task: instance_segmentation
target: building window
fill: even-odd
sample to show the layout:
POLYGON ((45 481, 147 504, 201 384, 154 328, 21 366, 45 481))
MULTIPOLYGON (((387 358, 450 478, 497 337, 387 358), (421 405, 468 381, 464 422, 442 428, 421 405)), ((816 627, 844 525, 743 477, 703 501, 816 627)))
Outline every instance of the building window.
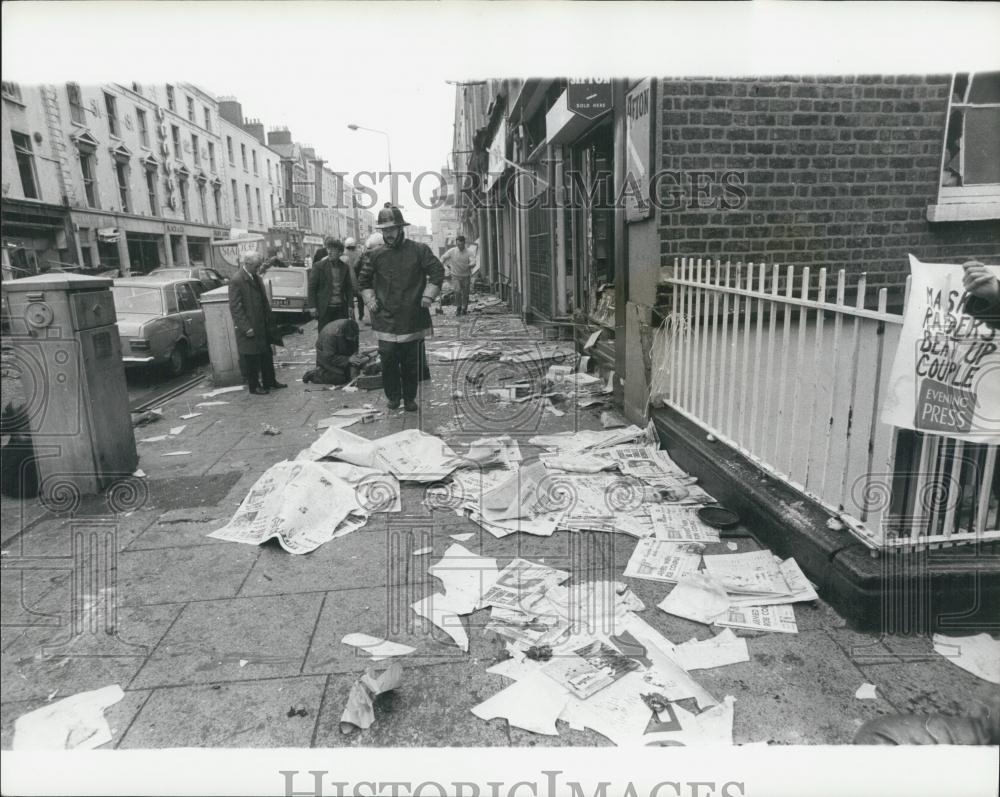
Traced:
POLYGON ((179 178, 178 183, 183 218, 186 220, 190 220, 188 197, 188 183, 187 179, 179 178))
POLYGON ((253 173, 256 177, 258 174, 258 165, 256 149, 251 152, 252 157, 252 161, 253 173))
POLYGON ((230 165, 235 165, 234 153, 232 137, 228 136, 226 138, 228 161, 230 165))
POLYGON ((233 200, 234 219, 239 220, 240 218, 240 213, 237 180, 231 180, 231 184, 233 200))
POLYGON ((196 166, 200 165, 200 161, 199 140, 197 135, 192 134, 191 138, 191 142, 193 154, 193 161, 196 166))
POLYGON ((121 212, 126 213, 130 213, 129 200, 129 181, 128 168, 127 164, 120 162, 116 162, 115 167, 121 205, 121 212))
POLYGON ((86 120, 81 91, 79 85, 75 83, 67 83, 66 86, 70 109, 71 118, 72 122, 81 125, 86 125, 86 120))
POLYGON ((117 113, 116 100, 112 94, 105 93, 104 96, 108 122, 109 130, 112 136, 119 137, 120 131, 117 113))
POLYGON ((204 182, 198 182, 198 188, 199 200, 202 220, 205 224, 209 223, 209 219, 206 200, 206 190, 204 182))
POLYGON ((21 89, 17 83, 8 81, 2 81, 2 88, 0 88, 4 97, 15 100, 17 102, 22 103, 21 89))
POLYGON ((139 131, 141 145, 148 148, 150 144, 146 112, 143 110, 137 108, 136 111, 137 123, 139 131))
POLYGON ((94 162, 94 154, 86 152, 80 152, 80 161, 86 199, 89 207, 95 208, 99 208, 96 182, 96 178, 94 162))
POLYGON ((153 169, 147 169, 145 174, 148 197, 149 201, 150 213, 154 216, 159 215, 158 202, 156 186, 156 171, 153 169))
POLYGON ((943 216, 931 220, 1000 218, 1000 94, 1000 72, 960 73, 954 76, 947 120, 939 195, 940 205, 962 205, 968 207, 944 209, 943 216))
POLYGON ((213 142, 208 142, 207 145, 210 170, 214 173, 216 170, 215 147, 213 142))
POLYGON ((266 159, 267 174, 269 182, 273 182, 272 175, 272 168, 270 160, 266 159))
POLYGON ((209 107, 205 106, 203 107, 204 121, 204 126, 207 131, 210 132, 212 131, 212 122, 211 111, 209 107))
POLYGON ((195 109, 195 105, 194 100, 190 97, 186 97, 187 105, 187 115, 190 122, 196 122, 195 109))
POLYGON ((252 215, 251 192, 249 184, 245 184, 245 193, 247 213, 247 220, 248 224, 252 222, 252 215))
POLYGON ((176 112, 176 103, 175 98, 174 87, 170 84, 166 85, 167 102, 169 110, 176 112))
POLYGON ((213 197, 217 224, 222 224, 222 212, 221 189, 220 185, 217 184, 213 186, 213 197))
POLYGON ((258 215, 258 219, 262 226, 264 223, 264 219, 262 210, 261 195, 259 188, 255 188, 256 198, 256 204, 258 215))
POLYGON ((182 153, 179 127, 175 125, 171 125, 171 132, 175 158, 179 160, 182 159, 182 153))
POLYGON ((245 144, 241 143, 240 145, 242 162, 242 166, 244 171, 248 171, 248 166, 247 153, 245 144))
POLYGON ((34 156, 30 138, 24 134, 12 131, 12 136, 22 187, 23 196, 28 199, 39 199, 38 184, 34 160, 34 156))

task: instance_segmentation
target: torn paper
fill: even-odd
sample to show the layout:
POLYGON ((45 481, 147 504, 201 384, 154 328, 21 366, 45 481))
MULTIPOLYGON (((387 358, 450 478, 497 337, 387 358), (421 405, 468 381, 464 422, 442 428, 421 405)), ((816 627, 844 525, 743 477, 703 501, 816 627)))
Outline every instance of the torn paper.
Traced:
POLYGON ((712 668, 749 661, 749 653, 746 640, 736 636, 729 627, 714 637, 703 641, 693 640, 676 646, 673 652, 673 658, 687 671, 712 668))
POLYGON ((558 735, 555 723, 562 712, 569 695, 556 682, 541 672, 537 672, 516 682, 472 709, 474 715, 485 720, 500 718, 506 719, 510 725, 535 733, 552 736, 558 735))
POLYGON ((982 679, 1000 685, 1000 642, 985 633, 976 635, 963 637, 952 637, 941 634, 934 634, 933 638, 934 650, 957 666, 982 679))
POLYGON ((51 750, 94 749, 112 740, 112 734, 104 714, 105 710, 123 699, 124 693, 118 684, 80 693, 46 705, 15 719, 12 746, 12 750, 51 750))
POLYGON ((717 581, 705 573, 695 572, 681 577, 676 585, 657 607, 669 614, 700 623, 710 624, 726 615, 730 606, 729 596, 717 581))
POLYGON ((219 395, 245 390, 243 385, 217 388, 211 391, 200 394, 204 398, 213 398, 219 395))
POLYGON ((652 538, 644 538, 639 540, 624 572, 624 576, 657 581, 676 582, 685 576, 697 571, 701 556, 676 543, 659 541, 652 538))
POLYGON ((341 643, 355 647, 371 655, 373 662, 397 656, 406 655, 416 651, 413 647, 379 638, 362 633, 352 633, 342 637, 341 643))
POLYGON ((858 689, 855 694, 855 699, 877 699, 877 687, 873 684, 867 683, 863 683, 858 689))
POLYGON ((374 701, 376 697, 399 686, 402 681, 402 666, 399 661, 394 661, 389 668, 378 674, 372 669, 368 669, 362 677, 354 683, 349 694, 347 704, 341 718, 340 729, 342 733, 349 733, 355 727, 363 730, 369 728, 374 721, 374 701))
POLYGON ((690 713, 680 706, 674 705, 672 709, 681 727, 676 731, 662 731, 643 735, 638 741, 645 746, 671 746, 675 745, 692 746, 717 745, 733 745, 732 735, 735 697, 726 696, 722 702, 696 715, 690 713))
POLYGON ((207 407, 225 405, 231 403, 227 401, 208 401, 206 402, 200 402, 194 405, 197 407, 207 407))

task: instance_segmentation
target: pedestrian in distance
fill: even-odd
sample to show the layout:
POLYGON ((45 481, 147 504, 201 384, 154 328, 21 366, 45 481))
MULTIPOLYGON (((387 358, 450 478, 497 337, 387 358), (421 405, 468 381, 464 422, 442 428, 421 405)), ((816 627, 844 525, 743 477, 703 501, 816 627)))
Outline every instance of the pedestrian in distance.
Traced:
POLYGON ((235 328, 241 370, 252 395, 267 395, 271 389, 280 389, 288 386, 277 381, 273 362, 272 345, 283 345, 260 273, 263 263, 263 255, 258 252, 250 252, 242 257, 240 267, 230 281, 228 290, 230 310, 235 328))
POLYGON ((399 208, 387 206, 379 211, 376 227, 382 232, 384 246, 369 253, 359 272, 358 281, 370 315, 373 330, 377 338, 382 367, 383 385, 389 408, 397 409, 402 401, 407 411, 416 411, 418 407, 416 400, 421 373, 420 343, 432 329, 429 309, 440 291, 444 276, 444 267, 427 245, 406 239, 405 232, 406 223, 399 208))
POLYGON ((345 251, 341 256, 341 260, 347 264, 350 270, 352 282, 355 289, 355 298, 357 309, 357 319, 359 323, 364 319, 364 301, 357 286, 357 269, 361 254, 358 250, 357 243, 353 237, 348 237, 344 242, 345 251))
POLYGON ((475 260, 471 251, 467 249, 465 237, 460 235, 456 239, 456 245, 445 252, 441 259, 442 263, 446 268, 455 288, 456 300, 456 315, 460 316, 467 315, 472 274, 475 266, 475 260))
POLYGON ((308 278, 308 295, 311 306, 315 308, 317 319, 317 333, 333 320, 352 317, 353 313, 354 287, 350 267, 340 259, 345 249, 343 243, 332 236, 324 239, 326 254, 312 265, 308 278))

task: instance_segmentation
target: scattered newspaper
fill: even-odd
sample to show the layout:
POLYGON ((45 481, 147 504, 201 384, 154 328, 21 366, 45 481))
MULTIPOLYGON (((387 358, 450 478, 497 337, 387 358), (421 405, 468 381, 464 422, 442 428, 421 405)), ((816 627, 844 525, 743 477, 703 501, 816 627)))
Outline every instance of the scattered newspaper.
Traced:
POLYGON ((793 606, 784 605, 737 607, 731 607, 723 619, 714 620, 714 624, 718 626, 752 630, 771 631, 785 633, 798 633, 793 606))
POLYGON ((685 576, 697 572, 701 558, 700 554, 693 552, 691 547, 675 543, 661 541, 651 538, 644 538, 639 540, 624 572, 625 576, 655 581, 676 582, 685 576))
POLYGON ((652 522, 656 539, 673 542, 695 542, 704 543, 719 542, 720 538, 717 530, 705 523, 698 517, 695 509, 667 504, 653 504, 648 507, 648 512, 652 522))
POLYGON ((283 461, 269 468, 256 482, 228 524, 207 536, 217 539, 257 545, 276 538, 283 549, 293 554, 308 553, 333 538, 338 526, 350 513, 359 509, 353 486, 329 473, 321 464, 307 461, 283 461))

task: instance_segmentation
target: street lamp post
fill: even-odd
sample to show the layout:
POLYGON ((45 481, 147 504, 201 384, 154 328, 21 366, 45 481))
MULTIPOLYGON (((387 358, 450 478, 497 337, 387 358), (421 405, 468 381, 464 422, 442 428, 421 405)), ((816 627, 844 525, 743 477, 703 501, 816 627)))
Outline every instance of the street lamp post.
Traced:
POLYGON ((348 124, 347 127, 353 131, 363 130, 369 132, 377 133, 384 136, 386 140, 388 173, 390 178, 391 202, 392 206, 398 206, 397 188, 396 182, 393 178, 391 162, 390 138, 387 132, 354 124, 348 124))

